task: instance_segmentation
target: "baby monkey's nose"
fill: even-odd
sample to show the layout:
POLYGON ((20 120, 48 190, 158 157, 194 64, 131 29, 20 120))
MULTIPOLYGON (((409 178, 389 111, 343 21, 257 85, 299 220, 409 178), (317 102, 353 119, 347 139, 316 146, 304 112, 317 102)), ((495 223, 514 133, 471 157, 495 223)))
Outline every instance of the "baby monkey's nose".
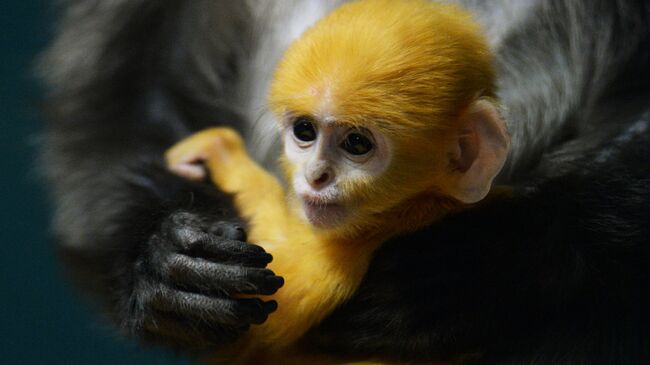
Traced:
POLYGON ((310 171, 306 177, 308 182, 312 188, 316 190, 321 189, 327 186, 331 182, 333 177, 333 173, 327 169, 318 169, 321 171, 310 171))
POLYGON ((315 180, 314 179, 313 185, 315 185, 319 186, 325 184, 329 179, 329 175, 327 172, 323 172, 320 177, 315 180))

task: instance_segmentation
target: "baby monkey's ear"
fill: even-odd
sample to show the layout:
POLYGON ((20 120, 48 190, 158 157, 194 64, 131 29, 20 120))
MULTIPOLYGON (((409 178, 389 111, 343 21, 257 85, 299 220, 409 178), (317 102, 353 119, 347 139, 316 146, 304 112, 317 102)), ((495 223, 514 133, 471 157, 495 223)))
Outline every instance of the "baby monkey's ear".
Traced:
POLYGON ((495 104, 488 99, 478 99, 471 104, 461 116, 459 122, 460 127, 451 141, 449 157, 447 186, 445 188, 447 194, 464 203, 474 203, 480 201, 488 194, 493 180, 500 171, 504 164, 509 150, 510 138, 504 121, 495 104))

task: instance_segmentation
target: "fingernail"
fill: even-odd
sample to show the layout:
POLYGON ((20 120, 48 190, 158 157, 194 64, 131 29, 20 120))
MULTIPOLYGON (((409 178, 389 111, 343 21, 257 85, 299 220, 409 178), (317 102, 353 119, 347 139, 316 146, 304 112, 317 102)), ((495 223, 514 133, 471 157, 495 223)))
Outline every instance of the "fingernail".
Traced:
POLYGON ((279 288, 283 286, 284 282, 284 281, 283 277, 279 276, 272 276, 267 279, 274 287, 279 288))
POLYGON ((277 302, 274 300, 270 301, 264 302, 263 306, 267 313, 271 313, 276 311, 278 306, 277 302))

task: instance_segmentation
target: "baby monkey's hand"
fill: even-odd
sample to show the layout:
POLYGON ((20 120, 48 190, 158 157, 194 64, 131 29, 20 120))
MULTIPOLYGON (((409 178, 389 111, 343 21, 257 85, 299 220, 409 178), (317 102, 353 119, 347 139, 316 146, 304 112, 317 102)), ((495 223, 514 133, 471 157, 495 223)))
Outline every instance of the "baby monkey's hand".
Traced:
POLYGON ((227 192, 229 184, 224 179, 233 172, 246 155, 244 142, 238 133, 234 129, 221 127, 207 129, 192 135, 178 143, 166 152, 165 156, 168 169, 178 175, 193 180, 203 180, 206 176, 205 166, 210 170, 213 182, 227 192))

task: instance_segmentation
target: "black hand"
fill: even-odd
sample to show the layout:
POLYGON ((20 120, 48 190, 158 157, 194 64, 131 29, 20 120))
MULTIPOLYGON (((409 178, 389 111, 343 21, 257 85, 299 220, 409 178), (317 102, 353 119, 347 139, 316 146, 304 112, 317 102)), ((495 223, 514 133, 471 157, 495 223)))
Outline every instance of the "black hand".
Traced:
POLYGON ((233 298, 237 294, 255 294, 266 295, 273 294, 283 283, 283 279, 265 267, 273 258, 260 247, 243 242, 246 237, 243 228, 238 223, 220 222, 212 223, 192 213, 178 212, 173 214, 164 221, 160 230, 149 239, 148 246, 136 263, 135 283, 129 305, 133 311, 129 329, 133 334, 140 335, 149 340, 198 349, 209 348, 235 339, 252 324, 261 324, 278 307, 274 301, 265 302, 257 298, 233 298))

